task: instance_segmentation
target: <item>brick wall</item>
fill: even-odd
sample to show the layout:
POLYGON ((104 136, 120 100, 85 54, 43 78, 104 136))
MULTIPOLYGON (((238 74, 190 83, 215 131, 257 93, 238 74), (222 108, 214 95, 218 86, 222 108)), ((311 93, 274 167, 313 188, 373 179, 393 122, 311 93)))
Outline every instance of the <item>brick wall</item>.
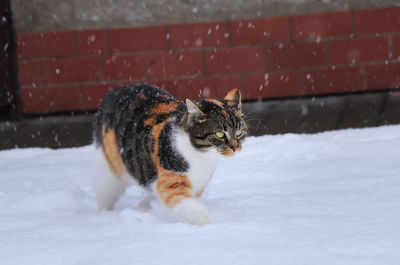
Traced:
POLYGON ((221 97, 228 90, 235 87, 242 89, 245 99, 297 97, 297 96, 355 92, 384 89, 400 88, 400 7, 384 8, 271 18, 133 28, 35 33, 19 33, 17 37, 20 82, 25 113, 39 113, 72 110, 95 109, 101 99, 108 90, 121 84, 145 82, 164 87, 178 98, 221 97))

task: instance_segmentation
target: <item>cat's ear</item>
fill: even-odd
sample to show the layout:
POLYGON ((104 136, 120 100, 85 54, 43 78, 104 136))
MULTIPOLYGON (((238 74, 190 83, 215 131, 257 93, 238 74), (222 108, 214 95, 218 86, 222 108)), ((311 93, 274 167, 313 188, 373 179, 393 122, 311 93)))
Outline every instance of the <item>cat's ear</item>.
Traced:
POLYGON ((206 120, 206 116, 200 109, 197 105, 197 104, 193 102, 189 99, 186 99, 186 104, 188 111, 189 116, 194 118, 195 121, 199 122, 203 122, 206 120))
POLYGON ((201 115, 205 115, 196 104, 197 103, 192 102, 190 99, 186 99, 186 104, 188 111, 189 114, 192 115, 196 116, 201 115))
POLYGON ((242 106, 241 101, 241 93, 239 89, 235 88, 235 89, 230 90, 226 96, 225 95, 224 101, 225 99, 228 103, 228 106, 233 107, 237 107, 235 108, 241 109, 242 106))

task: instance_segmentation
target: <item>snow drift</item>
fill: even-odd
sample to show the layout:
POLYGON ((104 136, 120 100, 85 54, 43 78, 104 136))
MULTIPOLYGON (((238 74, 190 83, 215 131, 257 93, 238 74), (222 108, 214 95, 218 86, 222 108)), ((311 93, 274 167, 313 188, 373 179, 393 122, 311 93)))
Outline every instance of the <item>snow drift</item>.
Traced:
POLYGON ((181 223, 156 201, 152 201, 149 208, 140 204, 145 194, 140 188, 130 187, 112 212, 97 212, 90 180, 92 150, 90 146, 79 148, 53 150, 36 148, 0 151, 0 263, 13 265, 39 264, 43 265, 102 264, 292 264, 399 264, 400 257, 400 126, 387 126, 378 128, 336 131, 310 135, 299 135, 291 134, 248 138, 241 153, 232 158, 221 162, 210 184, 203 195, 203 200, 214 220, 213 224, 202 227, 181 223))

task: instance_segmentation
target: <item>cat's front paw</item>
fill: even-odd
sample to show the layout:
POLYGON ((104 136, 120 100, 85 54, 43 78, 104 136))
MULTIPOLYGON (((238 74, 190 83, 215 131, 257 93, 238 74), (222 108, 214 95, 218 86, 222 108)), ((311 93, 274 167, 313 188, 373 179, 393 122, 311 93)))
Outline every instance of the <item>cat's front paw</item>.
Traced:
POLYGON ((205 207, 198 201, 194 199, 184 199, 179 203, 171 209, 177 214, 177 215, 185 219, 191 223, 197 225, 204 225, 212 223, 212 221, 205 207))

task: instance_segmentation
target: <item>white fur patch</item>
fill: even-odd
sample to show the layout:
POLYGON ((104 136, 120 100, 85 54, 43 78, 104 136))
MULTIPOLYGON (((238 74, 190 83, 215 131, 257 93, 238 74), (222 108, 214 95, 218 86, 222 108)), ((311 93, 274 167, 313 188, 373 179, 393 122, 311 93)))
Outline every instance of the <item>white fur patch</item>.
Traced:
POLYGON ((205 187, 209 181, 215 170, 217 165, 220 160, 221 156, 215 148, 202 152, 195 149, 192 145, 190 141, 189 135, 188 135, 180 129, 175 129, 174 132, 175 138, 174 140, 177 150, 189 164, 189 169, 186 175, 190 181, 192 185, 192 190, 195 194, 205 187))
POLYGON ((135 183, 137 183, 130 175, 126 174, 122 176, 118 179, 111 171, 108 164, 103 152, 102 148, 94 147, 94 160, 92 176, 92 180, 93 186, 96 196, 99 210, 112 210, 115 203, 125 190, 126 187, 135 183))
POLYGON ((189 198, 188 199, 184 199, 174 207, 172 209, 173 212, 178 216, 183 218, 193 224, 198 225, 203 225, 211 223, 211 219, 206 209, 198 200, 189 198))

